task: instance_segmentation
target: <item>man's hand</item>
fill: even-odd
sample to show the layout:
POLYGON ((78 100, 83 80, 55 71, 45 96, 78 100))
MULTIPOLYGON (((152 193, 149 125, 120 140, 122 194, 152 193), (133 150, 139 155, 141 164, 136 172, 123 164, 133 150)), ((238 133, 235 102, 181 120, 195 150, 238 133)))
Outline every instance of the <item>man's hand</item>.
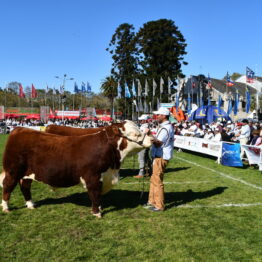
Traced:
POLYGON ((162 141, 158 140, 159 139, 154 138, 153 143, 156 147, 159 147, 163 144, 162 141))

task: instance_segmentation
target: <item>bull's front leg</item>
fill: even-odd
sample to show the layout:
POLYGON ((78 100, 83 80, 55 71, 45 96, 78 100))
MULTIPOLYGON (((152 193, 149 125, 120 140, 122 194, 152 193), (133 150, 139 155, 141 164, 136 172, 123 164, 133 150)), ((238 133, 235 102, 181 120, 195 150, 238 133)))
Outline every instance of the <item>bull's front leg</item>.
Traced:
POLYGON ((101 210, 101 199, 102 187, 102 183, 100 180, 100 176, 96 176, 92 175, 92 177, 86 180, 85 178, 87 188, 88 190, 89 197, 91 201, 92 205, 92 214, 97 217, 100 218, 102 217, 101 210))

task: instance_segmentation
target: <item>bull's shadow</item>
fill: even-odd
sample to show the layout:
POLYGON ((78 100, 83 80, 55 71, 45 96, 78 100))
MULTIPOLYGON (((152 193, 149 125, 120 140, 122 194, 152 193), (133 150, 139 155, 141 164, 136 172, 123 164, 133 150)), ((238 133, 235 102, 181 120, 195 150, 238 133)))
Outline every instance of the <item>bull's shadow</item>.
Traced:
MULTIPOLYGON (((113 190, 104 196, 102 200, 103 208, 110 208, 110 212, 128 208, 134 208, 142 204, 146 203, 148 194, 146 191, 141 198, 141 191, 115 190, 113 190)), ((210 190, 198 192, 196 192, 189 190, 185 192, 166 192, 165 197, 166 209, 171 208, 175 206, 183 205, 193 201, 197 199, 203 199, 211 197, 217 195, 222 194, 227 187, 217 187, 210 190)), ((48 198, 38 201, 35 203, 37 206, 46 205, 53 205, 60 204, 71 203, 82 206, 89 207, 91 206, 91 203, 86 192, 76 193, 65 197, 57 198, 48 198)), ((106 213, 106 211, 103 212, 106 213)))

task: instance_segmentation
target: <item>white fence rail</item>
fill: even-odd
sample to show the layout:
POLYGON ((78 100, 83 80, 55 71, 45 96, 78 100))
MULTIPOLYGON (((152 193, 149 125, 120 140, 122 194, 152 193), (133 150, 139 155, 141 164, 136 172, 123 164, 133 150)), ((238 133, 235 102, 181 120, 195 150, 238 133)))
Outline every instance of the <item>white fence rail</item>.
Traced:
MULTIPOLYGON (((220 163, 220 160, 222 156, 222 151, 223 143, 228 143, 226 142, 216 142, 208 140, 201 138, 175 135, 174 146, 174 147, 204 154, 213 156, 218 158, 218 162, 220 163)), ((259 166, 259 170, 262 170, 262 148, 255 146, 245 145, 241 145, 241 150, 244 150, 247 156, 250 165, 251 165, 255 164, 259 166)))

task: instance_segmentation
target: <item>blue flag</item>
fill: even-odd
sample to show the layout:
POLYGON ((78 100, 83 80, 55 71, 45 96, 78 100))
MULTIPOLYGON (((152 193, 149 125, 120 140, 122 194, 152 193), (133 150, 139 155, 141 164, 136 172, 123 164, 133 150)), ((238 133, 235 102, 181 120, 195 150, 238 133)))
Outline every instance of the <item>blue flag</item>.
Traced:
POLYGON ((86 89, 87 93, 91 93, 91 87, 88 81, 87 84, 86 89))
POLYGON ((78 86, 76 82, 75 81, 74 88, 74 92, 77 93, 79 92, 78 86))
POLYGON ((235 99, 234 103, 235 101, 234 106, 234 115, 237 115, 238 111, 239 97, 239 95, 237 91, 235 94, 235 99))
POLYGON ((129 89, 127 84, 126 83, 125 90, 125 96, 126 98, 130 98, 131 96, 129 89))
POLYGON ((251 103, 250 98, 250 93, 248 89, 246 91, 246 113, 248 113, 250 109, 250 101, 251 103))
POLYGON ((255 72, 248 67, 246 67, 246 82, 249 83, 253 83, 254 81, 255 72))
POLYGON ((243 164, 240 157, 240 145, 239 143, 233 144, 223 143, 222 146, 222 160, 221 162, 223 165, 230 166, 242 167, 243 165, 243 164))
POLYGON ((81 92, 85 93, 86 91, 85 83, 83 81, 81 87, 81 92))
POLYGON ((230 115, 232 111, 232 98, 230 97, 228 101, 228 105, 227 114, 230 115))
MULTIPOLYGON (((187 108, 188 115, 191 111, 191 99, 190 95, 188 95, 187 108)), ((178 94, 177 96, 177 102, 178 100, 178 94)), ((178 111, 178 106, 177 109, 178 111)))
MULTIPOLYGON (((179 96, 177 92, 176 97, 176 112, 178 112, 179 106, 179 96)), ((189 106, 190 106, 190 100, 187 102, 189 102, 189 106)), ((191 111, 191 108, 189 107, 189 111, 191 111)))

